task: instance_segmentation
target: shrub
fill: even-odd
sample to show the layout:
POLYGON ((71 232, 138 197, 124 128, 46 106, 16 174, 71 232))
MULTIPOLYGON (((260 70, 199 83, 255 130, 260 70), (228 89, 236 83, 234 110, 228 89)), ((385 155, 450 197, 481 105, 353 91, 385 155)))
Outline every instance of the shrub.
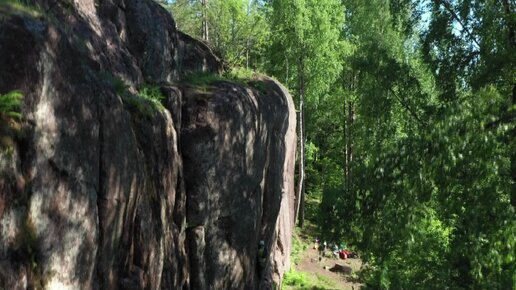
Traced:
POLYGON ((194 73, 187 76, 183 79, 183 81, 189 84, 196 86, 205 87, 214 83, 215 82, 225 80, 223 77, 217 74, 211 73, 201 72, 203 73, 194 73))
POLYGON ((291 269, 284 275, 283 285, 291 286, 306 287, 312 284, 311 280, 306 273, 300 272, 295 271, 297 270, 291 269))
POLYGON ((224 74, 224 77, 230 80, 241 83, 245 83, 257 77, 258 73, 248 69, 237 67, 233 68, 224 74))

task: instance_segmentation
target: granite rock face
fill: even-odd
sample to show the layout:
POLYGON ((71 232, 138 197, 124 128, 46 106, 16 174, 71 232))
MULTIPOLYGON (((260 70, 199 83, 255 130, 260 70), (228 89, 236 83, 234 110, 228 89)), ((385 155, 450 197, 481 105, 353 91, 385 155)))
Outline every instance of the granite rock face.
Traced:
POLYGON ((12 140, 12 145, 0 147, 0 289, 266 289, 279 282, 289 263, 290 237, 294 223, 293 188, 295 144, 295 113, 291 98, 281 85, 267 77, 242 84, 222 81, 200 88, 179 81, 183 76, 198 72, 221 73, 222 63, 205 44, 178 31, 171 16, 157 4, 149 0, 78 0, 73 2, 38 0, 31 10, 0 4, 0 95, 16 89, 23 91, 22 120, 10 123, 0 118, 0 137, 12 140), (264 240, 270 250, 270 259, 263 277, 258 277, 256 259, 258 240, 264 240), (161 106, 137 96, 143 84, 157 85, 164 96, 161 106))
MULTIPOLYGON (((187 206, 187 237, 190 251, 199 258, 190 262, 192 289, 248 289, 249 285, 256 285, 260 282, 256 272, 256 254, 259 239, 268 242, 268 247, 274 249, 278 243, 285 246, 282 250, 289 253, 290 238, 278 232, 291 232, 293 218, 286 224, 281 223, 284 217, 292 218, 293 174, 295 139, 293 105, 289 98, 285 98, 285 90, 270 78, 256 81, 266 93, 261 93, 256 89, 241 86, 227 82, 218 82, 207 92, 202 94, 193 88, 187 88, 184 95, 181 142, 184 165, 184 179, 188 195, 187 206)), ((270 264, 281 268, 283 263, 287 263, 288 256, 274 254, 270 264)), ((277 269, 277 273, 282 273, 283 269, 277 269)), ((279 281, 281 274, 274 278, 279 281)))

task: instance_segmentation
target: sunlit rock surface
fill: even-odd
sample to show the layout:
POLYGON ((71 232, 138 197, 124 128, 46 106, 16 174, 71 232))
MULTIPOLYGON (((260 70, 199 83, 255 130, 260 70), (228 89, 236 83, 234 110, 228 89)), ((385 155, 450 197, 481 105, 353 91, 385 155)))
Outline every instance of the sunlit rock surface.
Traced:
POLYGON ((279 283, 288 263, 293 223, 293 175, 295 147, 295 113, 291 98, 281 85, 266 77, 245 85, 222 81, 199 88, 177 80, 193 72, 221 72, 221 62, 206 45, 176 30, 174 20, 158 4, 148 0, 102 1, 79 0, 73 1, 38 1, 38 9, 22 9, 0 4, 0 95, 15 89, 23 91, 23 122, 9 133, 14 145, 0 149, 0 289, 267 289, 274 282, 279 283), (142 101, 133 95, 143 83, 159 84, 164 97, 163 108, 142 101), (272 254, 263 278, 258 277, 256 259, 258 241, 264 239, 272 254))

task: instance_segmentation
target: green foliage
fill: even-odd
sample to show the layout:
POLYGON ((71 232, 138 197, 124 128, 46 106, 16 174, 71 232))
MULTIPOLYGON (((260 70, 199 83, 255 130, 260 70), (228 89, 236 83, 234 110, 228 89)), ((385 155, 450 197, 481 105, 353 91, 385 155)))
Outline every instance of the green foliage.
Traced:
POLYGON ((22 119, 21 110, 21 104, 23 97, 21 92, 15 90, 3 95, 0 94, 0 155, 10 158, 14 154, 15 138, 22 136, 21 124, 18 122, 22 119))
POLYGON ((201 23, 199 15, 201 15, 201 5, 200 1, 182 0, 176 0, 169 4, 169 1, 159 1, 172 15, 177 25, 178 29, 189 34, 190 35, 197 38, 201 38, 201 23))
POLYGON ((107 82, 120 97, 121 95, 123 102, 136 112, 141 113, 146 116, 151 116, 158 110, 163 110, 165 109, 162 103, 164 97, 159 86, 151 84, 144 84, 140 86, 137 96, 129 92, 129 85, 119 78, 115 77, 110 73, 101 73, 101 78, 107 82))
POLYGON ((40 7, 39 7, 35 1, 29 0, 0 0, 0 5, 6 5, 11 8, 15 10, 13 11, 18 11, 29 15, 33 17, 41 17, 44 13, 40 7))
MULTIPOLYGON (((250 85, 264 92, 263 83, 253 81, 258 74, 247 68, 259 69, 282 80, 298 99, 304 94, 306 142, 307 205, 310 210, 317 209, 318 231, 328 240, 344 240, 360 251, 368 266, 362 275, 367 289, 513 289, 516 284, 515 267, 516 227, 514 194, 516 165, 515 90, 516 68, 514 6, 512 1, 346 0, 276 0, 272 1, 210 0, 207 7, 210 45, 235 68, 222 75, 202 73, 189 75, 184 81, 202 89, 223 80, 250 85), (310 207, 321 198, 320 208, 310 207)), ((159 87, 150 85, 141 86, 138 95, 131 95, 128 84, 109 74, 102 76, 130 108, 147 117, 162 109, 162 96, 159 87)), ((179 28, 196 37, 201 37, 200 1, 178 0, 163 5, 172 12, 179 28)), ((332 289, 325 280, 292 270, 285 275, 284 286, 299 289, 332 289)), ((11 92, 0 96, 0 113, 19 120, 21 93, 11 92)), ((307 244, 294 236, 292 259, 296 264, 307 244)), ((18 239, 29 246, 22 249, 28 256, 32 255, 31 237, 29 227, 18 239)), ((29 2, 8 1, 21 8, 31 10, 29 2)))
POLYGON ((246 67, 251 67, 255 69, 261 66, 260 62, 267 43, 270 30, 264 14, 264 7, 257 1, 235 0, 210 0, 208 3, 208 20, 210 31, 210 42, 225 60, 231 65, 246 67))
POLYGON ((296 89, 297 97, 299 97, 299 82, 301 78, 306 82, 306 95, 315 105, 320 98, 324 97, 336 80, 342 68, 342 63, 339 61, 342 53, 346 51, 346 45, 339 36, 341 27, 344 21, 343 8, 339 1, 331 0, 317 1, 283 0, 281 1, 272 1, 272 11, 269 16, 272 27, 271 42, 268 53, 270 60, 268 71, 286 84, 289 88, 296 89))
MULTIPOLYGON (((209 32, 209 37, 208 42, 215 50, 220 55, 224 58, 226 62, 232 66, 238 66, 255 69, 262 68, 265 61, 264 52, 268 43, 268 38, 270 31, 265 15, 266 8, 258 1, 234 0, 209 0, 206 7, 209 32)), ((172 3, 164 5, 172 14, 178 25, 178 28, 197 38, 201 38, 202 26, 202 22, 203 8, 200 1, 177 0, 172 3)))
POLYGON ((308 273, 302 272, 297 271, 291 268, 284 276, 281 289, 314 290, 329 290, 336 289, 335 283, 324 276, 318 275, 313 276, 308 273))
POLYGON ((222 75, 211 73, 206 73, 204 72, 191 74, 185 77, 183 80, 184 83, 195 86, 205 89, 209 86, 217 82, 224 81, 229 81, 237 83, 243 85, 249 85, 257 87, 257 89, 264 88, 259 86, 259 82, 250 82, 261 75, 254 71, 244 68, 236 67, 229 70, 222 75))
POLYGON ((202 73, 197 73, 191 74, 187 76, 183 79, 183 82, 188 84, 191 85, 201 87, 206 87, 216 82, 225 80, 225 78, 217 74, 212 73, 200 72, 202 73))
POLYGON ((23 95, 20 91, 15 90, 7 93, 8 94, 0 94, 0 113, 11 118, 19 120, 21 117, 20 108, 23 95))
POLYGON ((224 77, 230 80, 232 80, 241 83, 246 83, 251 80, 255 79, 260 74, 252 70, 240 67, 235 67, 224 73, 224 77))
POLYGON ((293 237, 292 238, 292 244, 291 259, 292 263, 297 265, 299 262, 301 258, 301 253, 303 253, 309 246, 301 239, 297 233, 294 233, 293 237))
POLYGON ((325 287, 329 289, 334 289, 336 288, 335 284, 336 283, 328 278, 328 277, 320 275, 321 274, 316 274, 317 282, 317 287, 324 289, 325 287))
POLYGON ((485 130, 483 123, 498 115, 495 109, 505 100, 492 88, 488 88, 470 96, 444 112, 442 120, 434 123, 432 130, 421 136, 406 137, 396 140, 396 145, 384 149, 373 164, 364 164, 357 179, 355 215, 348 220, 369 230, 349 235, 357 238, 371 265, 375 265, 368 282, 372 288, 397 289, 407 289, 413 287, 420 289, 441 289, 449 286, 478 289, 509 289, 513 284, 512 278, 514 241, 510 238, 516 234, 514 210, 510 203, 511 180, 510 173, 510 149, 504 142, 515 125, 485 130), (489 226, 484 223, 485 217, 489 219, 489 226))
POLYGON ((165 109, 163 105, 162 104, 163 99, 164 101, 164 97, 159 86, 155 85, 148 84, 144 84, 139 90, 139 91, 138 95, 145 100, 150 102, 157 108, 161 110, 165 109))
POLYGON ((137 96, 129 92, 129 85, 119 78, 115 77, 110 73, 101 73, 101 78, 106 81, 108 85, 112 87, 115 92, 120 96, 126 105, 135 112, 143 114, 145 116, 152 116, 157 111, 165 109, 162 103, 164 97, 159 86, 151 84, 144 84, 140 86, 137 96))
POLYGON ((294 271, 296 270, 291 269, 284 275, 283 284, 289 286, 307 287, 313 283, 306 273, 300 272, 294 271))
POLYGON ((136 95, 126 95, 122 98, 123 100, 125 105, 127 105, 129 109, 133 112, 145 117, 152 117, 157 110, 157 109, 154 103, 136 95))
POLYGON ((153 116, 157 111, 161 111, 165 109, 162 103, 164 97, 159 86, 149 84, 145 84, 141 86, 137 95, 127 93, 122 96, 124 103, 128 105, 130 109, 137 113, 147 117, 153 116))
POLYGON ((348 240, 361 252, 369 267, 364 276, 368 289, 511 289, 515 285, 514 250, 516 223, 514 217, 514 170, 515 126, 512 106, 515 58, 507 38, 511 23, 501 6, 491 2, 481 5, 474 3, 468 9, 466 1, 447 1, 450 10, 462 13, 463 27, 441 1, 430 2, 429 26, 421 25, 421 15, 427 6, 411 1, 349 1, 342 1, 346 7, 346 21, 342 33, 348 44, 341 61, 344 65, 339 82, 322 99, 309 98, 307 105, 308 165, 307 190, 322 193, 319 223, 323 236, 348 240))

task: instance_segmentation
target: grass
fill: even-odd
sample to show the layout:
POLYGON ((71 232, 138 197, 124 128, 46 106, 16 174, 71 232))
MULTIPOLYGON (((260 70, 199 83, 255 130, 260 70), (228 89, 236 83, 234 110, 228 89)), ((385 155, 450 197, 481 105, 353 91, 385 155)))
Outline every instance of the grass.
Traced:
POLYGON ((164 97, 159 86, 147 84, 143 84, 145 85, 141 86, 137 95, 127 93, 122 96, 123 101, 131 108, 145 116, 152 116, 156 112, 166 110, 162 103, 164 97))
POLYGON ((335 284, 336 283, 327 277, 323 276, 319 274, 316 274, 317 281, 318 285, 322 285, 325 287, 329 287, 333 289, 336 287, 335 284))
POLYGON ((292 238, 292 246, 291 259, 292 263, 297 265, 299 263, 301 256, 300 256, 310 245, 305 241, 300 238, 298 233, 296 232, 299 231, 299 228, 295 228, 295 231, 292 238))
POLYGON ((281 289, 312 290, 334 290, 336 287, 335 283, 326 277, 316 274, 315 277, 307 273, 303 272, 296 271, 295 269, 291 269, 289 272, 285 273, 281 289))
POLYGON ((182 81, 191 85, 200 87, 205 88, 210 85, 214 84, 216 82, 226 80, 225 78, 217 74, 211 73, 201 72, 203 73, 194 73, 187 76, 182 81))
POLYGON ((224 77, 230 80, 240 83, 246 84, 251 80, 257 78, 260 74, 254 71, 248 69, 238 67, 234 68, 224 74, 224 77))
POLYGON ((248 69, 242 68, 233 68, 221 75, 212 73, 200 72, 202 73, 194 73, 187 76, 182 81, 191 85, 200 87, 205 88, 217 82, 222 81, 229 81, 233 82, 238 83, 245 86, 249 84, 250 81, 257 78, 260 74, 254 71, 248 69))
POLYGON ((145 100, 153 104, 154 104, 154 106, 160 110, 164 110, 165 109, 162 103, 164 99, 164 97, 159 86, 150 84, 144 84, 144 85, 140 87, 138 95, 145 100))
POLYGON ((285 273, 281 289, 315 290, 326 290, 335 289, 335 283, 326 277, 316 274, 315 276, 309 273, 298 271, 296 269, 296 265, 300 262, 301 256, 311 245, 313 238, 310 233, 306 233, 306 223, 304 229, 296 228, 292 238, 292 248, 291 257, 292 265, 290 270, 285 273))
POLYGON ((159 86, 157 85, 147 83, 140 86, 138 90, 138 94, 135 95, 129 92, 129 85, 121 79, 114 76, 108 72, 103 72, 99 74, 101 79, 105 80, 122 99, 129 108, 146 116, 152 116, 157 111, 161 111, 165 109, 162 103, 164 97, 159 86))
POLYGON ((308 286, 313 284, 313 283, 312 279, 308 276, 308 274, 303 272, 299 272, 294 269, 290 269, 287 273, 285 273, 283 281, 283 286, 309 287, 308 286))

